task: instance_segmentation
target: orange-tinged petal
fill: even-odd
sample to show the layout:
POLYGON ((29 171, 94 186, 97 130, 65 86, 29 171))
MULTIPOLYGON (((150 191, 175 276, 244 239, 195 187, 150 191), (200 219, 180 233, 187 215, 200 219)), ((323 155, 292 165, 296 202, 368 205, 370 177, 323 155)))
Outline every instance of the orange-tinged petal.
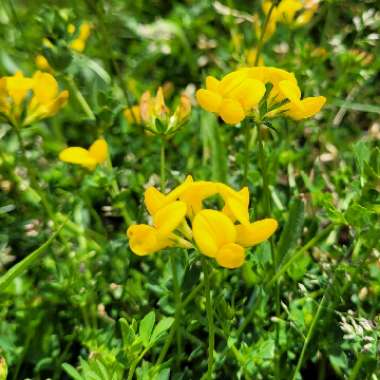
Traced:
POLYGON ((140 256, 143 256, 151 254, 169 246, 170 245, 170 241, 166 239, 160 239, 157 231, 154 227, 144 224, 138 225, 133 225, 128 228, 127 233, 129 240, 129 245, 133 253, 140 256))
POLYGON ((245 114, 244 110, 242 106, 237 100, 231 99, 224 99, 221 104, 219 114, 225 123, 234 125, 239 123, 245 118, 245 114))
POLYGON ((235 227, 230 219, 220 211, 205 209, 196 214, 192 224, 193 237, 200 251, 205 255, 211 257, 215 257, 218 251, 223 245, 234 242, 236 237, 236 232, 235 227))
POLYGON ((92 170, 96 167, 97 163, 97 162, 94 157, 92 157, 89 153, 89 151, 83 148, 79 147, 69 147, 60 152, 59 157, 60 160, 65 162, 82 165, 83 166, 88 168, 92 170))
POLYGON ((210 91, 218 93, 219 89, 219 87, 220 81, 214 77, 212 76, 207 76, 206 79, 206 89, 210 91))
POLYGON ((150 187, 145 191, 144 196, 144 202, 148 211, 150 215, 154 215, 159 209, 165 205, 166 196, 163 194, 154 187, 150 187))
POLYGON ((219 111, 222 101, 222 96, 219 94, 209 90, 201 89, 196 92, 196 98, 199 105, 207 111, 209 112, 213 112, 217 113, 219 111))
POLYGON ((180 201, 175 201, 159 209, 153 216, 153 222, 159 233, 163 237, 167 236, 177 228, 181 223, 184 219, 186 214, 187 208, 185 203, 180 201))
POLYGON ((102 138, 101 138, 99 139, 98 139, 90 146, 89 151, 90 155, 95 159, 97 163, 102 163, 107 160, 108 152, 108 146, 106 141, 102 138))
POLYGON ((126 109, 123 112, 124 117, 125 117, 129 124, 130 123, 134 123, 141 124, 140 106, 138 105, 136 105, 126 109))
POLYGON ((232 269, 237 268, 244 264, 245 256, 245 251, 243 247, 235 243, 230 243, 222 246, 218 251, 215 258, 219 265, 225 268, 232 269))
POLYGON ((244 247, 248 247, 256 245, 266 240, 277 230, 278 224, 276 220, 271 218, 261 220, 257 221, 248 225, 239 225, 235 226, 237 234, 236 242, 244 247))
POLYGON ((301 107, 297 106, 297 104, 294 105, 290 104, 290 108, 285 114, 291 118, 295 120, 300 120, 311 117, 318 113, 326 102, 326 98, 322 96, 312 97, 304 98, 301 102, 301 107))

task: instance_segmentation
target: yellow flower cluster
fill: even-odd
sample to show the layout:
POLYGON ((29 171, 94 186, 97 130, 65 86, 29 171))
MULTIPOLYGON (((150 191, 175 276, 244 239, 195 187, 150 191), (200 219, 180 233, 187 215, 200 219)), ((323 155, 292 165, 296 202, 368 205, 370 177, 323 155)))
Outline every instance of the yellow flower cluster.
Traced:
MULTIPOLYGON (((269 21, 266 28, 265 34, 263 37, 264 41, 270 38, 276 29, 277 23, 282 23, 295 28, 304 26, 304 25, 308 24, 319 7, 319 0, 282 0, 272 11, 269 21)), ((274 3, 269 0, 265 0, 262 5, 263 13, 267 16, 274 3)), ((259 38, 261 31, 260 23, 256 23, 256 33, 259 38)))
POLYGON ((166 106, 162 87, 159 87, 155 97, 152 97, 150 91, 147 91, 141 96, 139 105, 136 105, 130 108, 125 109, 123 113, 128 122, 143 125, 152 133, 157 134, 169 135, 175 132, 183 125, 187 122, 191 112, 191 103, 189 98, 186 94, 181 94, 179 105, 177 107, 174 112, 170 112, 170 109, 166 106))
POLYGON ((143 256, 148 255, 168 247, 192 248, 196 246, 201 253, 216 260, 219 265, 229 269, 240 267, 245 261, 245 248, 258 244, 268 239, 277 230, 277 221, 269 218, 251 223, 249 219, 249 191, 247 187, 237 191, 222 183, 203 181, 194 181, 189 175, 183 183, 166 195, 162 193, 153 187, 148 188, 145 192, 145 203, 154 225, 140 224, 130 226, 127 233, 131 250, 137 255, 143 256), (221 210, 204 208, 204 200, 219 194, 224 204, 221 210))
POLYGON ((219 80, 211 76, 206 77, 206 89, 199 89, 196 93, 197 100, 201 107, 210 112, 216 113, 228 124, 238 124, 248 116, 254 117, 255 119, 262 120, 282 114, 295 120, 299 120, 311 117, 320 111, 326 100, 324 96, 310 97, 301 99, 301 91, 298 86, 297 81, 294 74, 278 68, 261 66, 263 67, 255 67, 239 69, 228 74, 219 80), (259 109, 262 101, 266 102, 265 110, 265 114, 260 114, 259 109))
POLYGON ((59 157, 60 160, 66 162, 74 164, 80 165, 90 170, 94 170, 98 164, 100 164, 106 161, 108 156, 108 145, 104 139, 100 138, 95 141, 89 148, 90 149, 85 149, 81 147, 69 147, 60 152, 59 157))
MULTIPOLYGON (((69 47, 73 50, 77 52, 82 53, 86 46, 87 41, 90 35, 92 27, 89 22, 83 22, 79 28, 79 32, 76 38, 75 38, 69 43, 69 47)), ((50 66, 49 62, 45 56, 39 53, 35 58, 35 63, 37 67, 41 70, 48 71, 53 71, 52 67, 50 66)), ((54 45, 47 38, 43 38, 43 47, 50 49, 54 47, 54 45)), ((76 32, 76 28, 74 24, 69 24, 67 28, 67 33, 71 36, 76 32)))
POLYGON ((21 72, 17 72, 14 76, 7 76, 0 78, 0 115, 2 115, 13 125, 25 126, 39 120, 53 116, 65 105, 68 99, 69 95, 68 91, 59 92, 58 84, 54 77, 50 74, 37 71, 32 78, 25 77, 21 72))

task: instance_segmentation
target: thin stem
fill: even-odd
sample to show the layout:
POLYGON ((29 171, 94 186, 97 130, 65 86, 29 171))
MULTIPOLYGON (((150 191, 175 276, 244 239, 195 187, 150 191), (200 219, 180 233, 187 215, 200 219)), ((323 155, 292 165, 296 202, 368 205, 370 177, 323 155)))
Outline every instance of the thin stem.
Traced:
POLYGON ((47 199, 43 190, 38 182, 36 173, 34 169, 30 164, 28 159, 26 155, 26 151, 24 143, 19 126, 15 124, 13 125, 19 144, 22 156, 23 161, 28 173, 29 178, 33 188, 37 193, 40 198, 43 205, 47 214, 52 221, 55 220, 53 211, 47 199))
POLYGON ((260 56, 264 40, 265 33, 270 20, 270 18, 276 5, 277 5, 275 1, 273 1, 270 9, 266 16, 263 27, 261 31, 260 37, 259 40, 257 47, 257 49, 254 66, 257 66, 260 56))
POLYGON ((360 353, 359 354, 357 360, 352 371, 348 380, 356 380, 359 374, 359 373, 364 361, 364 355, 360 353))
POLYGON ((68 76, 65 78, 69 86, 71 91, 74 95, 79 104, 86 115, 90 120, 95 121, 96 119, 95 115, 94 114, 86 100, 81 92, 77 86, 75 82, 71 76, 68 76))
MULTIPOLYGON (((176 255, 170 255, 171 267, 172 267, 173 281, 174 294, 175 304, 175 320, 180 322, 182 308, 181 307, 181 294, 180 287, 178 279, 178 275, 176 261, 176 255)), ((177 362, 177 366, 179 366, 181 359, 182 345, 181 326, 179 322, 176 329, 177 349, 177 357, 176 355, 177 362)))
POLYGON ((245 142, 244 161, 243 182, 243 186, 247 186, 248 180, 249 157, 249 147, 250 143, 251 129, 250 124, 248 120, 246 120, 244 126, 244 136, 245 142))
MULTIPOLYGON (((162 363, 169 349, 172 342, 179 323, 179 320, 175 319, 175 320, 172 326, 169 334, 165 342, 163 349, 162 349, 158 358, 156 362, 156 366, 162 363)), ((190 293, 180 305, 180 311, 181 311, 192 301, 205 285, 205 284, 206 283, 202 282, 195 287, 194 287, 190 293)), ((215 272, 210 274, 210 281, 214 275, 215 272)))
POLYGON ((214 360, 213 356, 214 352, 215 336, 212 299, 210 287, 210 274, 208 264, 206 258, 202 257, 202 262, 204 275, 205 289, 206 302, 206 306, 208 325, 208 334, 209 338, 208 345, 208 362, 207 379, 210 380, 212 379, 213 367, 214 360))
POLYGON ((161 190, 162 192, 165 190, 166 176, 166 172, 165 174, 166 168, 166 142, 165 137, 161 137, 160 157, 160 184, 161 190))

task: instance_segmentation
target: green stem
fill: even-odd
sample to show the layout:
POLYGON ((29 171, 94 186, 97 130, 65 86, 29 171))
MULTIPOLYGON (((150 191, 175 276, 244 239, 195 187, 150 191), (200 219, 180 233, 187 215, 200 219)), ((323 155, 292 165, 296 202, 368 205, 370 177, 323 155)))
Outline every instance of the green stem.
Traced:
MULTIPOLYGON (((181 307, 181 296, 180 287, 178 279, 178 275, 176 261, 176 255, 170 255, 170 259, 172 268, 173 280, 174 295, 175 301, 175 320, 180 322, 182 308, 181 307)), ((178 323, 176 331, 177 345, 177 357, 176 355, 177 363, 178 368, 181 360, 182 346, 181 325, 178 323)))
POLYGON ((357 360, 352 371, 348 380, 356 380, 359 374, 359 373, 364 361, 364 355, 360 353, 359 354, 357 360))
POLYGON ((161 190, 163 193, 165 189, 166 177, 165 173, 166 169, 166 142, 165 137, 161 137, 160 157, 160 184, 161 190))
POLYGON ((26 151, 20 128, 17 124, 13 125, 19 144, 22 156, 23 161, 28 173, 28 176, 30 180, 32 187, 37 193, 44 207, 47 214, 52 221, 55 221, 54 213, 47 199, 43 190, 38 182, 36 173, 34 169, 30 164, 28 159, 26 155, 26 151))
POLYGON ((214 352, 215 336, 212 299, 210 285, 210 273, 208 265, 206 258, 202 257, 202 263, 204 275, 205 288, 206 306, 208 325, 208 334, 209 338, 208 345, 208 362, 207 379, 210 380, 212 379, 213 368, 214 360, 213 356, 214 352))
POLYGON ((246 120, 244 126, 244 137, 245 141, 244 160, 243 183, 243 186, 247 186, 248 180, 249 159, 249 152, 250 142, 251 130, 250 126, 249 121, 246 120))
POLYGON ((79 104, 86 115, 90 120, 95 121, 96 119, 95 115, 94 114, 86 100, 81 92, 77 86, 75 82, 71 76, 68 76, 65 78, 69 86, 71 91, 74 95, 79 104))
POLYGON ((49 239, 38 248, 27 256, 22 260, 7 271, 4 275, 0 277, 0 293, 6 289, 10 285, 11 281, 17 277, 23 272, 31 266, 45 251, 50 245, 55 238, 59 233, 65 224, 65 221, 51 236, 49 239))
POLYGON ((273 1, 268 13, 266 16, 263 27, 261 31, 261 32, 258 44, 257 49, 254 66, 257 66, 260 56, 264 40, 265 33, 271 16, 276 5, 276 1, 273 1))
POLYGON ((148 351, 149 351, 150 347, 149 345, 148 347, 144 349, 137 359, 133 362, 129 370, 127 380, 132 380, 137 366, 139 363, 143 358, 148 351))

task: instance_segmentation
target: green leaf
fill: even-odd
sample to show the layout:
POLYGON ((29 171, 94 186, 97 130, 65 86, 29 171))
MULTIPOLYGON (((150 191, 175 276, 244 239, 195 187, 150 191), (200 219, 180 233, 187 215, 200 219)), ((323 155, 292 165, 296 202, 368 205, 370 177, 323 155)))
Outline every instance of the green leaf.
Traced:
POLYGON ((298 198, 294 198, 291 202, 288 221, 286 223, 283 232, 282 232, 278 246, 278 253, 281 260, 283 260, 289 251, 291 249, 295 246, 298 240, 302 233, 304 222, 304 204, 302 200, 298 198))
POLYGON ((61 230, 65 224, 64 222, 51 236, 47 241, 34 251, 31 253, 18 263, 16 264, 10 269, 2 276, 0 278, 0 293, 9 286, 13 279, 14 279, 31 266, 35 261, 41 257, 41 256, 50 245, 55 238, 61 230))
POLYGON ((156 312, 152 311, 146 315, 142 320, 140 323, 139 330, 139 334, 142 340, 144 347, 148 346, 155 322, 155 313, 156 312))
POLYGON ((150 341, 151 344, 154 343, 161 338, 164 333, 165 332, 171 327, 174 321, 174 318, 170 317, 165 317, 167 318, 163 318, 155 327, 151 336, 150 341))
POLYGON ((127 347, 131 345, 135 339, 135 332, 126 319, 120 317, 119 322, 121 330, 122 338, 124 347, 127 347))
POLYGON ((80 374, 74 367, 67 363, 65 363, 61 365, 63 366, 62 367, 69 376, 75 380, 85 380, 80 374))
POLYGON ((331 104, 339 106, 343 108, 352 110, 357 111, 373 113, 376 113, 380 114, 380 106, 376 105, 358 103, 354 102, 350 102, 345 100, 343 100, 336 99, 331 102, 331 104))

